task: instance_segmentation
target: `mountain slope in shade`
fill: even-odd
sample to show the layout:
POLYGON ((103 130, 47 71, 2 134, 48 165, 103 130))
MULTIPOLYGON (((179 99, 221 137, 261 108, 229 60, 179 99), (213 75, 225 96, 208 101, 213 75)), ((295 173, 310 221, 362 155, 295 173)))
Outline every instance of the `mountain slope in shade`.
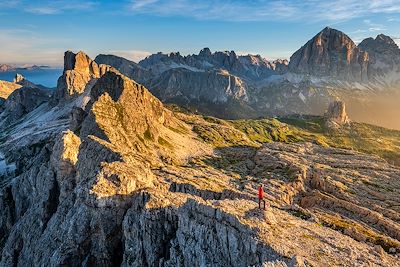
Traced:
POLYGON ((138 64, 134 62, 121 57, 116 56, 112 55, 105 55, 101 54, 97 56, 96 57, 94 61, 100 64, 103 64, 112 66, 119 70, 122 73, 138 82, 143 83, 150 79, 150 75, 149 71, 142 67, 138 64))
POLYGON ((362 41, 358 46, 361 49, 368 52, 370 60, 369 69, 370 76, 374 76, 376 77, 388 75, 400 72, 400 50, 394 40, 388 36, 381 34, 374 39, 372 38, 368 38, 362 41))

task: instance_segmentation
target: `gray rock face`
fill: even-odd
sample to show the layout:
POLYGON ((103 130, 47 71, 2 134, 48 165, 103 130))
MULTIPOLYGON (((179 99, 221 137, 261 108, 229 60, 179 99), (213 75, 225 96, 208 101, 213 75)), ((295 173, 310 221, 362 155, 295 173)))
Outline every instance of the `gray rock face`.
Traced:
POLYGON ((143 83, 147 81, 151 78, 150 76, 150 72, 146 69, 142 67, 138 64, 134 62, 121 57, 116 56, 112 55, 105 55, 101 54, 101 55, 96 56, 95 61, 96 63, 101 64, 112 66, 120 71, 120 72, 134 80, 140 83, 143 83))
POLYGON ((189 198, 181 208, 171 207, 155 210, 150 210, 143 206, 129 209, 123 224, 124 235, 126 239, 124 258, 121 266, 251 266, 260 266, 264 263, 282 260, 281 255, 269 247, 262 244, 253 238, 254 234, 251 229, 242 224, 233 216, 209 204, 189 198))
POLYGON ((20 119, 25 115, 32 111, 41 104, 50 101, 51 93, 45 90, 35 87, 31 88, 27 87, 23 87, 16 90, 8 96, 3 105, 2 104, 3 111, 0 115, 0 123, 1 127, 5 127, 5 126, 15 122, 20 119))
POLYGON ((164 101, 177 103, 195 107, 195 102, 200 102, 213 107, 213 105, 228 105, 227 102, 236 101, 245 105, 249 101, 248 88, 252 86, 257 82, 267 78, 275 74, 281 74, 287 72, 287 61, 281 60, 270 62, 258 55, 237 56, 234 51, 217 52, 213 53, 208 48, 204 48, 198 55, 183 56, 179 53, 164 54, 160 53, 152 55, 141 61, 139 65, 124 59, 118 57, 107 55, 101 55, 96 58, 96 62, 108 64, 114 67, 124 74, 131 78, 143 83, 150 88, 155 95, 164 101))
POLYGON ((18 74, 18 72, 15 77, 13 82, 16 84, 20 85, 24 87, 33 88, 40 88, 44 89, 44 87, 40 86, 37 85, 25 79, 25 78, 22 74, 18 74))
POLYGON ((163 101, 167 101, 180 99, 180 103, 189 103, 192 101, 205 101, 211 103, 225 103, 230 99, 234 99, 248 101, 247 85, 238 77, 229 74, 229 73, 217 71, 197 72, 193 72, 183 68, 178 69, 172 69, 161 74, 160 77, 150 82, 150 87, 153 88, 152 92, 163 101))
POLYGON ((369 76, 374 77, 389 75, 394 72, 396 73, 400 72, 400 50, 396 43, 388 36, 381 34, 374 39, 372 38, 368 38, 362 41, 358 46, 361 49, 368 52, 370 60, 369 69, 369 76))
POLYGON ((69 116, 69 129, 74 132, 80 129, 80 127, 85 118, 87 114, 84 109, 83 109, 79 107, 73 107, 69 116))
POLYGON ((327 111, 325 114, 325 118, 327 122, 328 125, 332 125, 331 124, 340 126, 349 123, 350 121, 346 112, 345 102, 341 101, 333 101, 335 102, 330 103, 327 111))
POLYGON ((368 71, 369 57, 367 53, 359 49, 353 41, 345 34, 339 31, 328 27, 324 29, 291 56, 289 67, 290 71, 297 73, 312 75, 318 77, 329 77, 343 80, 358 81, 368 81, 368 71))

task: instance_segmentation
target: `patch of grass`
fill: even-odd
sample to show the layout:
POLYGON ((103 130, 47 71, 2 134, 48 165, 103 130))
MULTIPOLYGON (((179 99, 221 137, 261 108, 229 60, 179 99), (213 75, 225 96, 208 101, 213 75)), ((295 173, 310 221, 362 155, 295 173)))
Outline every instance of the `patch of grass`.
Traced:
POLYGON ((163 138, 162 137, 158 137, 158 143, 163 146, 170 149, 173 149, 173 145, 163 138))
POLYGON ((188 129, 187 129, 183 126, 179 125, 175 127, 169 126, 168 128, 174 132, 180 134, 187 134, 189 133, 188 129))
POLYGON ((231 127, 215 124, 204 124, 200 125, 196 125, 193 127, 193 131, 198 134, 199 137, 204 141, 217 147, 237 146, 254 145, 247 138, 243 133, 231 127))
POLYGON ((303 140, 295 135, 293 131, 285 124, 282 123, 275 119, 261 119, 259 120, 243 120, 229 121, 232 126, 239 130, 243 132, 248 136, 250 140, 260 143, 277 142, 295 142, 303 140))
POLYGON ((154 136, 152 134, 149 128, 144 132, 144 137, 146 140, 150 140, 152 141, 154 140, 154 136))
POLYGON ((313 116, 303 117, 293 116, 295 117, 281 118, 280 120, 292 126, 307 132, 317 137, 322 138, 325 143, 329 146, 334 147, 354 150, 370 154, 377 155, 385 159, 390 163, 400 165, 400 131, 385 128, 364 123, 359 123, 353 122, 350 126, 335 130, 330 130, 325 127, 323 118, 313 116))
POLYGON ((227 120, 219 119, 207 116, 199 116, 197 121, 192 122, 193 129, 199 136, 204 141, 217 147, 236 146, 258 146, 264 143, 275 142, 282 142, 286 143, 299 142, 311 142, 326 147, 332 147, 358 151, 379 156, 385 159, 390 163, 396 165, 400 165, 400 131, 388 129, 368 124, 352 122, 350 126, 346 126, 336 130, 327 128, 323 117, 319 116, 290 116, 278 118, 227 120))
POLYGON ((304 220, 307 220, 311 218, 312 217, 308 214, 301 212, 303 211, 297 210, 289 210, 288 212, 292 215, 296 217, 300 218, 304 220))

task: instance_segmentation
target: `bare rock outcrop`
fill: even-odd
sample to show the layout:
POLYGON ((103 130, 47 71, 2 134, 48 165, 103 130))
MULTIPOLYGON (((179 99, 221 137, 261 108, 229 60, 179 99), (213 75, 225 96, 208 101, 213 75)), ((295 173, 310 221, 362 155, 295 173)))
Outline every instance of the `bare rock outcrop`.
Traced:
POLYGON ((21 88, 22 87, 21 85, 10 82, 4 81, 0 81, 0 98, 4 100, 7 99, 10 94, 17 89, 21 88))
POLYGON ((224 104, 233 99, 245 101, 248 101, 248 88, 245 82, 238 77, 222 71, 193 72, 182 68, 180 69, 172 69, 164 72, 157 78, 150 82, 150 87, 153 88, 153 93, 163 101, 169 101, 173 99, 177 100, 184 104, 196 102, 217 103, 224 104))
POLYGON ((2 104, 3 111, 0 115, 0 126, 4 127, 8 125, 17 121, 40 105, 50 100, 51 93, 45 90, 41 89, 37 87, 29 88, 31 87, 22 87, 12 92, 5 101, 3 105, 2 104))
POLYGON ((397 181, 400 174, 400 170, 391 166, 385 161, 376 156, 370 156, 352 151, 340 149, 323 148, 309 143, 301 144, 285 145, 276 143, 266 145, 257 152, 255 159, 257 174, 271 177, 267 187, 282 205, 291 205, 298 204, 306 210, 294 209, 295 213, 307 220, 317 221, 331 228, 362 242, 381 245, 387 253, 395 253, 400 247, 400 235, 399 212, 390 204, 398 201, 397 189, 393 190, 388 187, 398 188, 400 185, 397 181), (269 189, 273 184, 280 184, 280 189, 277 196, 276 187, 269 189), (285 203, 281 202, 286 199, 285 203))
POLYGON ((26 79, 25 78, 22 74, 18 74, 17 72, 13 81, 14 83, 23 86, 21 87, 35 88, 39 88, 39 86, 33 83, 26 79))
POLYGON ((76 54, 70 51, 66 51, 64 57, 64 71, 62 76, 58 79, 57 88, 53 99, 57 102, 61 100, 67 100, 75 97, 81 94, 86 90, 89 90, 91 86, 95 83, 96 79, 108 71, 110 67, 106 65, 99 65, 83 52, 79 52, 76 54))
POLYGON ((386 76, 386 75, 390 76, 392 73, 396 73, 400 71, 400 50, 398 46, 392 38, 383 34, 379 34, 376 38, 368 38, 363 40, 358 46, 361 49, 368 52, 370 58, 369 71, 369 75, 378 79, 386 76))
POLYGON ((324 116, 326 123, 327 127, 332 128, 339 127, 349 123, 350 121, 348 116, 346 112, 346 107, 344 102, 342 101, 335 101, 330 103, 327 111, 324 116))

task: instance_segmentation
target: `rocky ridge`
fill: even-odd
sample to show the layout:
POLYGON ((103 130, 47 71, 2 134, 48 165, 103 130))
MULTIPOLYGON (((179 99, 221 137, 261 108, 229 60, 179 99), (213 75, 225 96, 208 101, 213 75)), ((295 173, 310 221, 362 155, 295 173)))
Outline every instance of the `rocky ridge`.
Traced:
POLYGON ((62 76, 58 79, 57 88, 55 92, 54 97, 55 101, 68 100, 77 96, 83 93, 88 90, 87 86, 90 88, 95 82, 97 78, 98 78, 110 69, 110 67, 106 65, 98 64, 87 56, 84 52, 79 52, 76 54, 70 51, 67 51, 64 56, 64 71, 62 76))
POLYGON ((35 84, 27 80, 20 74, 16 74, 13 83, 8 82, 4 81, 0 81, 0 111, 2 112, 0 115, 0 124, 4 127, 11 123, 19 119, 24 115, 28 113, 34 109, 42 103, 47 101, 50 97, 51 94, 48 90, 47 92, 45 87, 35 84))
POLYGON ((397 200, 399 170, 378 157, 339 149, 331 149, 308 143, 289 144, 273 143, 260 147, 243 134, 229 127, 205 120, 200 116, 170 111, 144 87, 115 70, 106 66, 107 71, 97 71, 96 65, 84 54, 67 52, 64 72, 58 90, 58 103, 43 103, 21 118, 20 122, 7 128, 2 134, 0 148, 6 163, 15 165, 15 170, 1 179, 0 208, 0 232, 1 266, 275 266, 362 265, 395 266, 398 262, 399 240, 398 209, 393 205, 397 200), (217 148, 203 141, 195 126, 208 127, 229 137, 228 130, 242 138, 241 146, 235 147, 217 148), (264 183, 270 206, 266 212, 257 209, 255 194, 258 183, 264 183))
POLYGON ((377 113, 383 118, 387 117, 382 110, 377 107, 376 99, 387 99, 394 94, 397 98, 400 86, 399 74, 400 50, 391 38, 381 34, 374 39, 368 38, 357 45, 343 32, 327 27, 320 32, 292 55, 290 63, 286 60, 269 61, 258 55, 239 56, 233 51, 212 52, 209 48, 202 49, 199 54, 184 56, 177 52, 167 54, 159 53, 151 55, 137 64, 117 57, 102 55, 97 58, 96 62, 112 65, 125 75, 144 84, 163 102, 179 104, 194 111, 226 119, 253 118, 264 116, 284 116, 290 114, 304 114, 319 115, 323 114, 327 105, 336 99, 342 99, 356 107, 357 111, 349 110, 354 119, 385 126, 392 125, 391 121, 373 119, 377 113))

